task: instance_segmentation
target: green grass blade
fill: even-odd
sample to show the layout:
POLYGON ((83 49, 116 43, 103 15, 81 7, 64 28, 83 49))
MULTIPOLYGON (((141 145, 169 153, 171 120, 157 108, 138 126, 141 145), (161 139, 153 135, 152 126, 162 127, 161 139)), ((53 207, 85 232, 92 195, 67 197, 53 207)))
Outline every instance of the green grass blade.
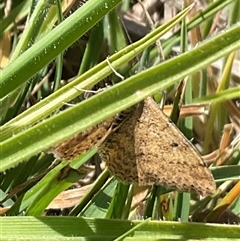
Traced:
MULTIPOLYGON (((112 73, 112 70, 109 66, 107 61, 105 60, 67 85, 63 87, 59 90, 24 112, 1 127, 2 132, 0 138, 0 140, 4 140, 12 135, 12 133, 16 134, 23 129, 26 129, 27 125, 32 125, 34 124, 54 111, 58 110, 62 106, 82 93, 81 89, 87 89, 91 87, 98 82, 112 73)), ((140 53, 147 47, 152 44, 161 36, 168 31, 178 23, 186 14, 190 8, 186 9, 166 24, 156 29, 156 30, 137 42, 127 47, 115 54, 110 57, 109 61, 116 70, 140 53)), ((5 107, 6 104, 0 102, 0 107, 2 103, 5 107)), ((6 101, 6 97, 4 100, 6 101)))
MULTIPOLYGON (((240 41, 237 34, 240 30, 240 25, 236 25, 224 32, 220 34, 196 48, 179 56, 131 77, 126 80, 91 98, 63 112, 48 119, 1 143, 0 146, 2 153, 0 171, 3 171, 41 151, 71 136, 88 128, 144 99, 148 96, 160 90, 167 88, 186 76, 204 67, 219 58, 231 52, 240 47, 240 41), (191 56, 195 56, 194 60, 191 56)), ((117 61, 116 59, 112 64, 115 65, 117 61)))
POLYGON ((211 241, 209 240, 232 241, 240 240, 239 235, 239 227, 235 225, 206 224, 188 223, 149 221, 129 221, 102 219, 82 218, 70 217, 0 217, 1 227, 1 234, 4 240, 26 240, 30 238, 32 240, 39 240, 43 238, 43 234, 49 240, 62 240, 63 236, 65 240, 100 240, 109 241, 117 238, 132 229, 131 236, 123 240, 191 240, 195 241, 200 240, 211 241), (134 228, 137 226, 136 231, 134 228), (145 225, 139 225, 143 223, 145 225))
POLYGON ((121 0, 90 0, 49 33, 25 52, 17 58, 10 64, 6 68, 1 71, 0 92, 0 98, 2 98, 20 86, 51 61, 60 53, 74 42, 95 24, 108 12, 112 10, 121 0), (95 14, 91 13, 95 12, 95 14))

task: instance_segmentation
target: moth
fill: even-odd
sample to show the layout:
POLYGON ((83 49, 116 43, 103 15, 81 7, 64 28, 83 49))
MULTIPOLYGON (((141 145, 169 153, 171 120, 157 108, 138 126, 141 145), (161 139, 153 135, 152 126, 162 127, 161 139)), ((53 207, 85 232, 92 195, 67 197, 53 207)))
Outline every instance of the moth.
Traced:
POLYGON ((216 189, 214 179, 210 171, 195 148, 180 131, 177 127, 162 111, 150 96, 142 102, 129 109, 127 116, 123 119, 117 128, 112 129, 117 117, 115 116, 84 132, 76 135, 72 138, 50 149, 58 159, 70 160, 96 146, 98 147, 99 155, 103 161, 106 161, 110 173, 125 183, 136 183, 141 186, 158 185, 177 190, 197 193, 203 196, 212 195, 216 189))

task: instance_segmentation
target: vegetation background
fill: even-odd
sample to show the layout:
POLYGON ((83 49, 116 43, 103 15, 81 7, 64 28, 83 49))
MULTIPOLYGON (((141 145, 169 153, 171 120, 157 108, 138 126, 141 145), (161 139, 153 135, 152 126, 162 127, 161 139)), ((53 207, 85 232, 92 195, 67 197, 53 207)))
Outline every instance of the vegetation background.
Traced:
POLYGON ((0 236, 2 240, 86 240, 240 240, 239 229, 240 197, 240 144, 240 101, 239 55, 240 41, 240 0, 197 1, 193 5, 191 0, 179 1, 145 1, 144 9, 138 1, 102 0, 76 1, 44 0, 8 1, 1 2, 0 7, 1 44, 0 103, 1 114, 0 141, 0 171, 1 223, 0 236), (141 101, 151 94, 159 102, 164 99, 166 104, 164 109, 175 122, 178 118, 178 106, 183 106, 180 116, 179 127, 188 139, 192 139, 210 167, 218 187, 216 193, 211 197, 200 198, 196 195, 168 190, 162 187, 142 188, 131 185, 125 185, 110 176, 103 162, 100 167, 105 171, 98 173, 99 161, 96 147, 71 161, 54 162, 54 156, 46 151, 51 147, 85 130, 141 101), (153 20, 153 24, 146 15, 147 12, 153 20))

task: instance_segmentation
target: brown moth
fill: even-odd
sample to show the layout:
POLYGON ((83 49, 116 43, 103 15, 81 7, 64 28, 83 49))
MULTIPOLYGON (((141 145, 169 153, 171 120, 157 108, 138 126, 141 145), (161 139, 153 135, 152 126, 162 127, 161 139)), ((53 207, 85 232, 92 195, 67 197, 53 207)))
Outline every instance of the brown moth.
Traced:
POLYGON ((152 185, 160 185, 182 191, 194 192, 203 195, 201 196, 211 195, 215 192, 216 188, 212 174, 206 166, 199 154, 193 146, 163 112, 154 101, 151 97, 141 103, 135 106, 131 114, 119 127, 115 132, 111 133, 99 147, 99 154, 102 160, 106 161, 109 169, 112 174, 122 181, 128 183, 137 183, 141 186, 152 185))

